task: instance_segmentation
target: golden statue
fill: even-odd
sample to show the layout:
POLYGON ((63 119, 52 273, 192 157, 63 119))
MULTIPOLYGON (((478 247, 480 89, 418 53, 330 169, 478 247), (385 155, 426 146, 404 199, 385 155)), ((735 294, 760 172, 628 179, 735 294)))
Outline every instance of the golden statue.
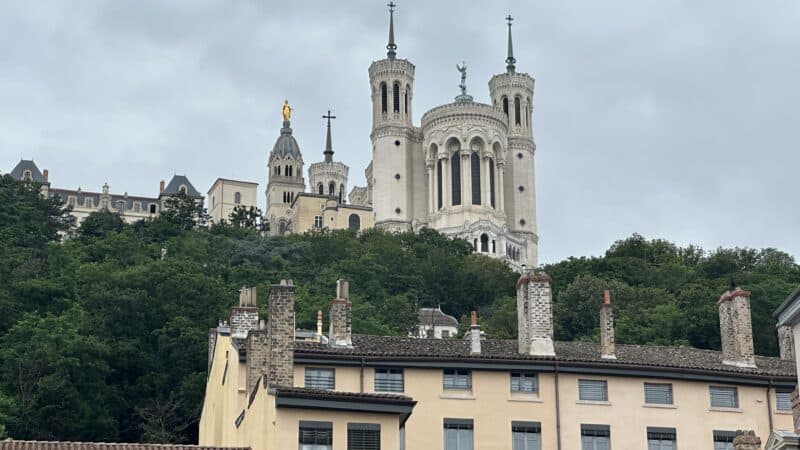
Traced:
POLYGON ((292 109, 289 105, 287 100, 285 100, 285 101, 282 108, 282 113, 284 121, 289 121, 291 117, 292 109))

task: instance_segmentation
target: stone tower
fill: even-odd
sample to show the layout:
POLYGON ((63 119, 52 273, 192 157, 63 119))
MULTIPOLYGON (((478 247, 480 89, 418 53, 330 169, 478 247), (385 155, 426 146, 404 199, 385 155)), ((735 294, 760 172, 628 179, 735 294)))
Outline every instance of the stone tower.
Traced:
POLYGON ((507 225, 514 234, 524 238, 527 248, 521 250, 523 254, 521 259, 534 268, 538 263, 535 197, 535 171, 534 156, 536 147, 534 142, 532 118, 534 85, 534 78, 525 73, 516 73, 511 30, 512 17, 508 15, 508 49, 506 61, 506 72, 493 76, 489 82, 490 94, 494 106, 502 109, 508 119, 508 147, 504 164, 498 163, 498 168, 503 177, 504 208, 507 218, 507 225))
POLYGON ((346 203, 347 183, 349 170, 348 166, 341 162, 332 160, 334 153, 332 144, 331 133, 331 119, 336 119, 329 110, 327 115, 323 116, 323 119, 327 119, 327 126, 326 143, 324 152, 324 161, 311 164, 309 168, 309 180, 312 193, 320 195, 325 195, 335 198, 340 203, 346 203))
POLYGON ((369 68, 369 75, 373 108, 373 124, 371 134, 371 140, 373 149, 372 178, 368 181, 372 186, 372 196, 376 227, 395 230, 409 230, 414 216, 414 188, 425 187, 424 173, 421 168, 418 175, 413 164, 413 144, 417 141, 412 121, 412 106, 415 65, 404 59, 397 59, 393 19, 394 3, 389 3, 390 16, 387 58, 372 63, 369 68), (414 176, 420 177, 417 184, 422 186, 414 186, 414 176))
POLYGON ((299 146, 292 134, 290 123, 291 110, 286 104, 285 107, 283 124, 279 136, 274 145, 269 157, 268 168, 268 182, 266 192, 266 216, 270 222, 270 235, 284 235, 289 222, 291 205, 295 197, 305 191, 305 181, 303 177, 303 161, 299 146))

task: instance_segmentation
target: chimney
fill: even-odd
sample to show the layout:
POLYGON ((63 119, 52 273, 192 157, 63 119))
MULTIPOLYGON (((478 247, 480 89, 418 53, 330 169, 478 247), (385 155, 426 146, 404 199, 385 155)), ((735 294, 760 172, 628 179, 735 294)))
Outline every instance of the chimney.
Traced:
POLYGON ((323 314, 321 310, 317 310, 316 335, 316 340, 321 343, 323 332, 323 314))
POLYGON ((44 169, 43 172, 43 178, 45 182, 48 182, 49 174, 49 173, 48 169, 44 169))
POLYGON ((256 288, 254 287, 250 288, 244 287, 239 290, 239 305, 232 308, 229 323, 230 321, 231 336, 234 338, 246 338, 249 332, 258 328, 259 321, 258 316, 256 288))
POLYGON ((718 302, 721 339, 722 344, 723 364, 741 367, 755 367, 750 305, 749 298, 751 293, 738 288, 725 292, 720 298, 718 302))
POLYGON ((480 327, 477 322, 477 315, 476 311, 471 311, 470 341, 470 352, 472 355, 481 354, 481 336, 480 327))
POLYGON ((159 186, 159 193, 163 193, 165 189, 165 181, 163 180, 161 180, 159 186))
POLYGON ((793 327, 784 325, 777 327, 779 348, 780 352, 780 358, 784 360, 794 360, 795 358, 794 342, 792 328, 793 327))
POLYGON ((333 347, 352 347, 352 333, 351 329, 352 325, 352 306, 349 300, 349 290, 348 281, 339 279, 337 282, 337 291, 336 298, 331 301, 329 312, 329 319, 330 323, 329 330, 329 344, 333 347))
POLYGON ((529 268, 523 266, 523 273, 517 283, 518 336, 519 352, 523 354, 546 356, 554 356, 552 308, 552 295, 550 285, 550 278, 546 273, 532 274, 529 268))
POLYGON ((293 355, 295 340, 294 288, 292 280, 281 280, 280 284, 270 286, 269 298, 269 317, 267 329, 269 352, 267 382, 269 386, 293 387, 293 355))
POLYGON ((614 322, 613 307, 611 303, 611 295, 610 290, 606 289, 604 292, 604 300, 600 310, 600 329, 601 359, 616 359, 615 350, 615 337, 614 322))

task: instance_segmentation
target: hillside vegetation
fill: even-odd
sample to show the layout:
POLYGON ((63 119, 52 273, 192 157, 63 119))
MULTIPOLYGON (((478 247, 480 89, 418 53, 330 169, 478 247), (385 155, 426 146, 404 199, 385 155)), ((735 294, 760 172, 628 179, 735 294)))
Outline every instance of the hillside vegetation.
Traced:
MULTIPOLYGON (((198 419, 205 386, 208 330, 228 314, 241 286, 258 286, 262 313, 265 318, 268 285, 284 277, 295 280, 298 327, 313 328, 318 308, 326 312, 338 278, 350 279, 354 333, 405 335, 416 321, 416 307, 441 305, 444 311, 462 318, 477 309, 483 327, 491 337, 512 338, 516 334, 515 282, 518 276, 497 260, 473 254, 469 242, 447 239, 432 230, 394 235, 374 230, 325 232, 279 237, 263 237, 250 223, 205 227, 202 210, 183 197, 172 201, 171 210, 156 220, 127 225, 114 213, 95 213, 61 243, 58 235, 71 227, 71 216, 58 200, 41 198, 35 185, 19 183, 7 176, 0 178, 0 432, 17 439, 109 441, 196 442, 198 419)), ((598 339, 598 310, 604 288, 613 289, 618 343, 689 345, 704 348, 719 348, 716 300, 732 281, 751 291, 756 353, 774 355, 778 350, 771 313, 800 281, 800 268, 789 255, 774 249, 717 249, 710 252, 634 235, 613 244, 603 257, 573 258, 544 267, 554 280, 556 339, 598 339)))

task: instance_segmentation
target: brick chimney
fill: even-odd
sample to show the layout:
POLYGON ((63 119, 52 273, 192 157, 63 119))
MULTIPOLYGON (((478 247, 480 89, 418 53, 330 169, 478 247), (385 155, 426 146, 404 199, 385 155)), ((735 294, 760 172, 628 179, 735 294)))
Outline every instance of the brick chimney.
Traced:
POLYGON ((470 352, 472 355, 481 354, 481 334, 480 327, 477 322, 477 315, 476 311, 471 311, 470 341, 470 352))
POLYGON ((48 169, 44 169, 43 172, 43 178, 45 182, 48 182, 49 174, 49 173, 48 169))
POLYGON ((753 430, 748 430, 746 431, 740 431, 738 435, 734 437, 733 444, 733 450, 761 450, 761 439, 757 436, 753 430))
POLYGON ((321 310, 317 310, 316 332, 316 339, 319 343, 320 342, 322 341, 323 331, 323 314, 321 310))
POLYGON ((614 322, 613 307, 611 303, 611 295, 610 290, 606 289, 604 292, 604 300, 600 310, 600 333, 601 355, 601 359, 616 359, 615 350, 615 337, 614 322))
POLYGON ((721 339, 722 344, 723 364, 741 367, 755 367, 754 351, 750 305, 749 298, 752 293, 736 288, 724 293, 720 298, 718 302, 721 339))
POLYGON ((292 280, 281 280, 280 284, 270 286, 269 298, 269 318, 267 329, 269 348, 269 354, 267 378, 269 386, 293 387, 293 354, 295 342, 294 286, 292 280))
POLYGON ((784 360, 795 360, 794 340, 791 326, 777 326, 779 348, 780 352, 780 358, 784 360))
POLYGON ((159 184, 159 193, 163 193, 165 189, 165 180, 161 180, 159 184))
POLYGON ((234 338, 246 338, 249 331, 254 330, 258 328, 257 288, 253 287, 242 287, 239 292, 239 305, 232 308, 229 323, 230 323, 231 335, 234 338))
POLYGON ((352 347, 352 305, 349 299, 349 290, 348 281, 339 279, 337 282, 337 289, 336 298, 331 301, 329 312, 329 319, 330 323, 329 330, 329 344, 333 347, 352 347))
POLYGON ((516 284, 517 292, 518 332, 519 352, 523 354, 546 356, 555 356, 553 341, 552 296, 550 284, 550 278, 546 273, 532 274, 529 268, 523 266, 523 273, 516 284))

